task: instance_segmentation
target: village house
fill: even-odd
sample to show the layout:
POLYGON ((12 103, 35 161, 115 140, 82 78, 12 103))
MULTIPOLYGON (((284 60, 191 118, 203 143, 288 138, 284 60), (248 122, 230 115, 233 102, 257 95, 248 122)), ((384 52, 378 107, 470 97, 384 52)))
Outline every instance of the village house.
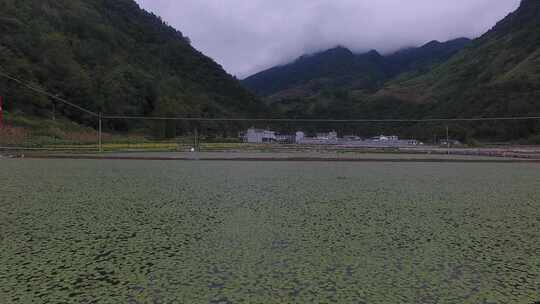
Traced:
POLYGON ((340 145, 353 147, 406 147, 423 145, 423 143, 414 139, 401 139, 397 136, 393 135, 391 136, 381 135, 364 140, 360 137, 353 135, 346 136, 340 139, 338 133, 334 131, 322 133, 317 133, 315 137, 308 137, 304 132, 299 131, 294 134, 280 133, 266 129, 261 129, 251 128, 244 132, 240 136, 243 142, 254 144, 274 143, 287 144, 316 145, 340 145))
POLYGON ((252 143, 256 144, 261 143, 268 143, 277 142, 278 140, 276 133, 276 132, 268 130, 252 128, 249 128, 245 133, 241 134, 241 136, 242 140, 246 143, 252 143))
POLYGON ((317 133, 316 135, 316 139, 319 140, 333 141, 337 141, 338 140, 338 136, 337 132, 333 131, 325 133, 317 133))

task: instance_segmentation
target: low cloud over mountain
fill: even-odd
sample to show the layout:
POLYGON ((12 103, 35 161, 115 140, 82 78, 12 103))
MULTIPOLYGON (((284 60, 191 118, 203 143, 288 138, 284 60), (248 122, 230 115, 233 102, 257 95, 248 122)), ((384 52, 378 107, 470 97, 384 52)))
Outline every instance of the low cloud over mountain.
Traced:
POLYGON ((195 47, 214 58, 230 72, 240 77, 244 77, 269 67, 289 61, 305 53, 312 53, 340 45, 350 48, 353 52, 363 52, 374 48, 384 54, 404 47, 421 45, 432 40, 444 41, 459 37, 477 37, 489 29, 499 20, 518 7, 520 0, 458 0, 450 1, 412 0, 404 2, 400 0, 292 0, 283 1, 251 0, 217 0, 195 1, 160 0, 137 0, 143 7, 156 13, 190 37, 195 47))

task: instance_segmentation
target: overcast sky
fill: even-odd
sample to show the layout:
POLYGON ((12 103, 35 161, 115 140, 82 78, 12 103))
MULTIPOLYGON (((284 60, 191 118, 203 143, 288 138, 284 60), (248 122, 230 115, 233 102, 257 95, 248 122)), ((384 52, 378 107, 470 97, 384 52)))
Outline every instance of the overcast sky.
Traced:
POLYGON ((519 0, 302 0, 137 0, 142 7, 159 15, 168 23, 182 32, 191 39, 193 46, 214 59, 230 73, 242 78, 275 65, 286 63, 306 53, 312 53, 339 45, 345 46, 356 52, 361 52, 373 49, 386 53, 408 46, 417 46, 432 40, 444 41, 459 37, 477 37, 492 27, 497 22, 519 6, 519 0))

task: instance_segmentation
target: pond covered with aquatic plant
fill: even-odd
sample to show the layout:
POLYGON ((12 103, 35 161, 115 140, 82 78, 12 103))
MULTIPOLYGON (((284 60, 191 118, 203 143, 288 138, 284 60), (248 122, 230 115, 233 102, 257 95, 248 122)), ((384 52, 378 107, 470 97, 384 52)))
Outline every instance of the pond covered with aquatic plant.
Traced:
POLYGON ((540 300, 540 164, 522 164, 258 162, 204 162, 44 160, 0 160, 0 302, 5 303, 498 303, 532 303, 540 300))

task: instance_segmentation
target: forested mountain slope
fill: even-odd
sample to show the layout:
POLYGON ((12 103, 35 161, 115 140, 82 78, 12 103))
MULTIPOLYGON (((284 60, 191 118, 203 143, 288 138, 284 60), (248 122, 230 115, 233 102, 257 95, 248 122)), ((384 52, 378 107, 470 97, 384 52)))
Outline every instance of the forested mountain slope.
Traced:
MULTIPOLYGON (((425 51, 438 45, 435 41, 417 49, 405 50, 384 58, 386 78, 381 86, 374 90, 361 89, 349 86, 337 86, 320 90, 310 85, 296 85, 265 98, 276 112, 295 117, 340 118, 354 119, 365 118, 387 119, 455 118, 515 116, 540 116, 540 0, 523 0, 520 7, 497 24, 487 33, 471 42, 460 41, 441 52, 441 56, 432 56, 433 51, 425 51), (410 58, 420 58, 419 64, 410 58)), ((506 141, 527 138, 540 142, 540 122, 536 120, 461 124, 455 136, 460 139, 475 138, 506 141)), ((254 79, 263 78, 265 71, 254 79)), ((281 70, 292 68, 285 66, 281 70)))
POLYGON ((272 68, 249 77, 242 81, 247 88, 262 96, 277 95, 287 95, 288 92, 303 91, 303 96, 312 96, 327 90, 336 90, 340 89, 353 90, 374 91, 381 87, 385 81, 403 72, 415 72, 424 70, 435 64, 443 62, 459 51, 471 41, 465 37, 442 43, 433 41, 421 47, 405 49, 383 57, 376 51, 360 54, 355 54, 342 46, 311 55, 306 55, 289 64, 272 68))
POLYGON ((293 63, 282 66, 275 67, 247 78, 242 82, 246 87, 261 95, 270 95, 299 86, 311 85, 315 91, 324 87, 356 86, 354 85, 369 87, 375 86, 380 80, 385 78, 385 73, 382 61, 383 57, 378 52, 374 51, 364 54, 358 55, 354 54, 349 50, 343 47, 337 47, 326 51, 311 55, 302 56, 293 63))
POLYGON ((448 61, 421 75, 406 76, 391 82, 377 96, 390 97, 403 102, 425 105, 425 113, 434 116, 460 117, 479 115, 488 116, 528 115, 533 113, 540 114, 540 0, 524 0, 519 9, 498 23, 495 27, 448 61))
MULTIPOLYGON (((210 116, 221 115, 240 115, 261 111, 261 106, 256 97, 245 90, 236 79, 229 75, 216 63, 193 48, 188 39, 182 33, 167 25, 158 17, 143 10, 132 0, 0 0, 0 66, 1 70, 43 88, 77 104, 97 112, 145 115, 169 115, 181 113, 210 116)), ((4 78, 0 78, 1 95, 5 95, 7 111, 38 115, 50 109, 51 100, 33 93, 4 78)), ((77 121, 85 120, 85 116, 58 105, 58 109, 77 121)))

